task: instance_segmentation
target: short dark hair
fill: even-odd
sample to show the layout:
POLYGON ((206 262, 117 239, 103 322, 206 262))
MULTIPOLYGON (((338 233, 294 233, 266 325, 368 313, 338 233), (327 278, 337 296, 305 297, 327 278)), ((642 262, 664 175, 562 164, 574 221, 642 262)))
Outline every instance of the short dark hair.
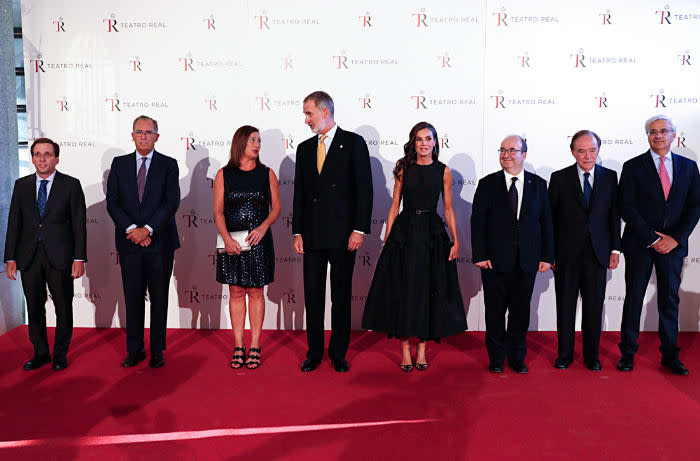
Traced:
POLYGON ((55 157, 59 157, 60 149, 59 145, 55 142, 49 138, 44 137, 38 138, 34 140, 30 148, 30 152, 31 156, 34 156, 34 147, 38 144, 50 144, 53 146, 54 152, 55 157))
POLYGON ((304 98, 303 103, 305 103, 310 100, 313 100, 316 106, 321 109, 328 108, 331 117, 335 116, 334 115, 334 102, 329 94, 323 91, 315 91, 310 94, 304 98))
POLYGON ((138 121, 143 120, 148 120, 152 122, 154 126, 154 132, 158 134, 158 124, 156 120, 148 116, 144 115, 141 115, 134 119, 132 126, 132 132, 135 128, 135 125, 138 121))
POLYGON ((601 138, 594 132, 590 130, 580 130, 574 134, 571 140, 570 147, 570 148, 573 152, 574 148, 574 145, 576 140, 583 136, 588 135, 589 135, 595 138, 597 142, 597 146, 599 150, 601 146, 601 138))

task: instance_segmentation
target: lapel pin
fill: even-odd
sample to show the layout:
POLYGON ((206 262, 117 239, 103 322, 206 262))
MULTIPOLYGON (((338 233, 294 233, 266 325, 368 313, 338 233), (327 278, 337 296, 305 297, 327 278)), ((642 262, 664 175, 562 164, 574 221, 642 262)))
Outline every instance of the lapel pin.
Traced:
POLYGON ((343 147, 343 145, 340 145, 339 148, 342 149, 343 147))

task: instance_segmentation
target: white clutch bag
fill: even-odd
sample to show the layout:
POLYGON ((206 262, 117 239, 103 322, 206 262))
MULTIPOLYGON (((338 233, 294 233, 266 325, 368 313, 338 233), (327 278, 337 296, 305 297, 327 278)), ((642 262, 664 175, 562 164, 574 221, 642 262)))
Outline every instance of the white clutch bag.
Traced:
MULTIPOLYGON (((240 231, 229 232, 229 234, 233 240, 235 240, 240 246, 242 252, 251 251, 251 246, 246 240, 250 231, 244 230, 240 231)), ((217 236, 217 241, 216 248, 218 253, 224 253, 226 252, 223 238, 220 233, 217 236)))

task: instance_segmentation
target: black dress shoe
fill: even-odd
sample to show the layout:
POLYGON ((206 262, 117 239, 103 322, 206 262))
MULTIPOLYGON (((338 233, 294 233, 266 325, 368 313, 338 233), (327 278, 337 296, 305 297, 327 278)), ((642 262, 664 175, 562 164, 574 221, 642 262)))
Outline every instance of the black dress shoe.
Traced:
POLYGON ((509 361, 509 367, 519 374, 527 374, 529 370, 528 369, 524 362, 520 361, 509 361))
POLYGON ((164 366, 165 364, 164 357, 162 351, 158 351, 160 352, 153 352, 151 353, 151 357, 149 363, 149 367, 152 368, 160 368, 164 366))
POLYGON ((618 362, 617 366, 618 370, 625 372, 633 371, 634 367, 634 361, 632 356, 625 356, 623 355, 618 362))
POLYGON ((135 366, 139 363, 144 360, 146 356, 144 351, 140 351, 136 352, 129 352, 126 357, 123 361, 121 365, 123 367, 131 367, 135 366))
POLYGON ((503 363, 501 362, 491 361, 489 364, 489 372, 494 373, 503 373, 503 363))
POLYGON ((302 363, 301 367, 301 371, 306 372, 310 372, 316 369, 320 363, 320 361, 316 361, 306 358, 302 363))
POLYGON ((589 370, 594 371, 601 371, 602 369, 602 365, 600 361, 599 360, 596 360, 592 361, 586 362, 586 366, 589 370))
POLYGON ((561 357, 557 357, 557 358, 554 363, 554 367, 558 369, 562 369, 562 370, 566 369, 572 364, 572 360, 561 357))
POLYGON ((52 368, 55 371, 57 371, 65 369, 68 367, 68 363, 65 355, 56 355, 54 358, 52 368))
POLYGON ((340 359, 338 360, 333 360, 333 366, 335 371, 338 372, 348 372, 350 368, 348 362, 344 359, 340 359))
POLYGON ((28 361, 23 365, 23 370, 35 370, 50 362, 52 357, 48 356, 39 356, 35 355, 28 361))
POLYGON ((689 371, 679 359, 662 359, 662 365, 667 368, 670 369, 673 374, 685 376, 689 374, 689 371))

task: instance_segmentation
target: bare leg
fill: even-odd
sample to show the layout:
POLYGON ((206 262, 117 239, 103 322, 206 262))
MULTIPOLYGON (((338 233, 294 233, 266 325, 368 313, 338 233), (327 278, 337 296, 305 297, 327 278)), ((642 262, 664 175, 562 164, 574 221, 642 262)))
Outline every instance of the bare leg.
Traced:
POLYGON ((244 343, 243 335, 245 323, 246 309, 246 302, 245 297, 246 291, 244 288, 233 285, 229 285, 229 309, 232 328, 234 336, 234 341, 235 347, 243 347, 244 343))
POLYGON ((416 350, 416 364, 427 364, 425 353, 426 342, 424 340, 420 340, 417 345, 416 350))
POLYGON ((410 344, 408 339, 403 339, 401 340, 402 350, 402 358, 401 365, 411 365, 412 363, 411 349, 410 344))
POLYGON ((251 333, 251 348, 260 348, 260 336, 264 318, 265 306, 263 287, 260 288, 246 288, 249 301, 249 314, 251 333))

